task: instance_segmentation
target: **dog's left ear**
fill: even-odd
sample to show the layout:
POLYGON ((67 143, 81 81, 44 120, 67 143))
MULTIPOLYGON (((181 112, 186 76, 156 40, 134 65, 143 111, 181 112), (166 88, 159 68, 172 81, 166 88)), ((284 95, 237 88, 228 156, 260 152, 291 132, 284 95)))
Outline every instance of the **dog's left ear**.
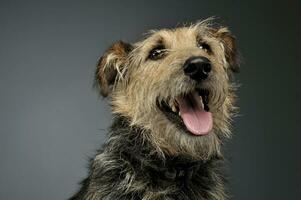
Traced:
POLYGON ((235 37, 232 35, 228 28, 224 27, 218 29, 215 29, 213 32, 214 36, 218 38, 222 43, 224 47, 225 55, 226 59, 230 66, 230 69, 234 72, 238 72, 240 71, 238 55, 236 54, 238 54, 237 50, 235 37))
POLYGON ((103 97, 105 97, 109 95, 115 83, 116 78, 120 72, 121 73, 124 69, 124 67, 125 61, 129 53, 132 49, 132 45, 121 41, 114 43, 104 54, 99 60, 97 64, 97 68, 95 74, 95 81, 96 85, 98 85, 101 93, 103 97))

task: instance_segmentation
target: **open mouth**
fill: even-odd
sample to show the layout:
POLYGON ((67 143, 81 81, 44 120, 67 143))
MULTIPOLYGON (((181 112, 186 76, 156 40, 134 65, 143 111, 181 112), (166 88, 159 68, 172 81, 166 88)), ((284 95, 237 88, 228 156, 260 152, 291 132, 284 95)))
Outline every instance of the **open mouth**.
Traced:
POLYGON ((189 132, 194 135, 205 135, 209 133, 212 129, 213 123, 212 114, 209 110, 209 90, 205 89, 197 89, 186 95, 180 95, 175 99, 168 102, 163 101, 160 103, 158 105, 162 112, 166 115, 168 119, 177 124, 182 128, 186 129, 189 132))

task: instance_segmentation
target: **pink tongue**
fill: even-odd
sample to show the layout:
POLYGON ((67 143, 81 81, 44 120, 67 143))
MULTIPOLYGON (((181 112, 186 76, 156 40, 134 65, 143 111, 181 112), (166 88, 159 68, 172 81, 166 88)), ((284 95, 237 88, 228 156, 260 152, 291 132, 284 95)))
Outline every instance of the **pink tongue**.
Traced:
POLYGON ((183 120, 186 127, 192 134, 197 135, 204 135, 208 134, 211 130, 213 125, 212 114, 211 112, 206 112, 202 107, 201 97, 195 92, 186 97, 182 97, 178 99, 180 114, 183 120))

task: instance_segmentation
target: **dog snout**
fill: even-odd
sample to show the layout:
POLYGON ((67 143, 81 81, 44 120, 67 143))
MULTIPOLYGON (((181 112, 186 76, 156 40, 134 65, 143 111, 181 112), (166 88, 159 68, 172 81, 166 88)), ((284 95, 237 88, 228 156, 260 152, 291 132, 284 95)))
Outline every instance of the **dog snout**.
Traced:
POLYGON ((208 76, 211 70, 211 63, 209 59, 205 57, 201 56, 197 56, 199 57, 191 57, 185 61, 184 66, 184 73, 191 78, 198 81, 205 80, 208 76))

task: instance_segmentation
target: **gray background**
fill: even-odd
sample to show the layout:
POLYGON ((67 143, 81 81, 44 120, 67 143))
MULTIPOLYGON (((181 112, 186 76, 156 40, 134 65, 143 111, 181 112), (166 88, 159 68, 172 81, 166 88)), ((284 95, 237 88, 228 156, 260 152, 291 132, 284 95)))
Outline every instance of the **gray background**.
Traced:
POLYGON ((229 162, 230 186, 234 200, 300 199, 301 160, 300 155, 300 100, 301 94, 299 78, 301 72, 300 59, 300 32, 301 7, 297 0, 279 1, 218 1, 214 0, 202 1, 105 1, 10 1, 0 1, 0 192, 0 199, 33 199, 40 200, 65 199, 78 189, 77 183, 86 175, 87 158, 93 154, 106 138, 106 131, 111 121, 110 109, 106 101, 101 99, 92 86, 93 75, 96 61, 103 51, 113 42, 120 39, 131 42, 141 38, 142 33, 152 28, 172 27, 184 22, 191 22, 214 15, 220 17, 222 23, 228 25, 237 37, 244 60, 242 71, 237 77, 242 84, 239 93, 239 105, 241 109, 241 116, 235 119, 234 135, 225 148, 229 162))

